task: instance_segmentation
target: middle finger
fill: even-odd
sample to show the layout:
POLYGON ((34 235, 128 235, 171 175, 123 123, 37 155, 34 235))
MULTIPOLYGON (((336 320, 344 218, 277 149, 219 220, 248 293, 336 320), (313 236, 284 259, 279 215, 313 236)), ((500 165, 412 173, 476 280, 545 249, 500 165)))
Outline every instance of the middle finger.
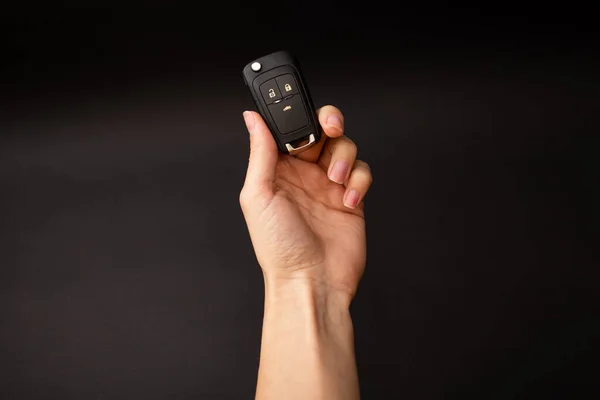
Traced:
POLYGON ((297 155, 296 158, 310 162, 317 162, 318 160, 324 145, 330 138, 336 138, 343 135, 344 127, 344 117, 339 109, 331 105, 327 105, 320 108, 316 111, 320 126, 322 127, 322 132, 320 141, 305 151, 297 155))

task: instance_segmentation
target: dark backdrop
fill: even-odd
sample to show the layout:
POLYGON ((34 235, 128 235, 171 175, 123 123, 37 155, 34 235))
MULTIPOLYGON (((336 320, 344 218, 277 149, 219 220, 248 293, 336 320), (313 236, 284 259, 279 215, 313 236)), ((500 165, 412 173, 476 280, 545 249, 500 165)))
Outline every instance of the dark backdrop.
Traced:
POLYGON ((300 60, 317 105, 334 104, 344 111, 348 135, 359 145, 359 156, 371 164, 375 180, 367 201, 369 265, 352 308, 361 387, 364 399, 573 398, 594 388, 598 369, 590 366, 593 338, 598 335, 598 281, 591 272, 597 237, 592 229, 595 150, 590 139, 597 132, 598 66, 593 21, 586 10, 543 7, 530 11, 504 3, 494 9, 419 7, 393 9, 383 4, 249 2, 241 5, 222 2, 184 11, 149 6, 118 8, 31 7, 3 11, 0 135, 0 397, 8 399, 240 399, 253 397, 258 362, 263 296, 262 280, 237 201, 248 157, 248 141, 240 113, 253 105, 241 78, 241 68, 254 58, 278 49, 290 49, 300 60))

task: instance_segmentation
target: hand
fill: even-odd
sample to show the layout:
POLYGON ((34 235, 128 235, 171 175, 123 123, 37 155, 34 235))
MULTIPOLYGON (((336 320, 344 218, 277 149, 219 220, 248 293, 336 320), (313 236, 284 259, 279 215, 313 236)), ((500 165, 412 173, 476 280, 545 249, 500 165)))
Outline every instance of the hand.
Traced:
POLYGON ((366 263, 366 243, 363 199, 372 182, 371 171, 365 162, 356 160, 357 150, 356 145, 344 135, 343 114, 334 106, 325 106, 317 111, 319 121, 324 130, 320 143, 294 157, 279 153, 275 142, 261 116, 255 112, 245 111, 244 117, 250 136, 250 158, 245 182, 240 194, 240 202, 255 252, 266 281, 292 281, 307 282, 317 288, 341 295, 346 303, 352 300, 366 263))

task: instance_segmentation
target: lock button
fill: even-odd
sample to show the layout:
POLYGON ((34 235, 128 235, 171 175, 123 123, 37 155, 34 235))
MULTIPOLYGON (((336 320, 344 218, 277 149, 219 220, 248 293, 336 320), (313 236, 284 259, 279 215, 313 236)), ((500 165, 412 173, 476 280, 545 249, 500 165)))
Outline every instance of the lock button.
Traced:
POLYGON ((260 85, 260 91, 266 104, 271 104, 278 100, 282 99, 281 93, 276 83, 275 79, 271 79, 260 85))
POLYGON ((284 98, 298 93, 297 83, 292 74, 286 74, 276 78, 277 84, 284 98))

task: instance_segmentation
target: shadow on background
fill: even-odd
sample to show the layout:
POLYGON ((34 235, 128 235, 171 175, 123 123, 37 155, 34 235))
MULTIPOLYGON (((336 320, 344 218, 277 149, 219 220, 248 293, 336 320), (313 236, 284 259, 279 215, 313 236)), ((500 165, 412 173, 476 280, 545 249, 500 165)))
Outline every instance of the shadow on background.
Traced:
POLYGON ((597 337, 597 279, 592 279, 593 245, 597 242, 589 225, 593 203, 592 147, 584 143, 598 130, 593 111, 599 65, 584 14, 562 12, 559 24, 536 13, 447 8, 394 10, 369 2, 368 9, 339 2, 314 4, 274 3, 216 6, 193 12, 159 8, 55 8, 8 11, 3 18, 5 62, 1 69, 0 163, 0 396, 11 399, 252 398, 256 379, 262 312, 262 282, 237 201, 247 163, 248 141, 240 113, 253 105, 242 80, 241 69, 251 59, 281 48, 298 55, 317 105, 334 104, 345 113, 348 135, 359 145, 359 156, 370 163, 376 181, 367 199, 368 267, 352 309, 363 398, 572 398, 596 388, 591 361, 592 338, 597 337))

